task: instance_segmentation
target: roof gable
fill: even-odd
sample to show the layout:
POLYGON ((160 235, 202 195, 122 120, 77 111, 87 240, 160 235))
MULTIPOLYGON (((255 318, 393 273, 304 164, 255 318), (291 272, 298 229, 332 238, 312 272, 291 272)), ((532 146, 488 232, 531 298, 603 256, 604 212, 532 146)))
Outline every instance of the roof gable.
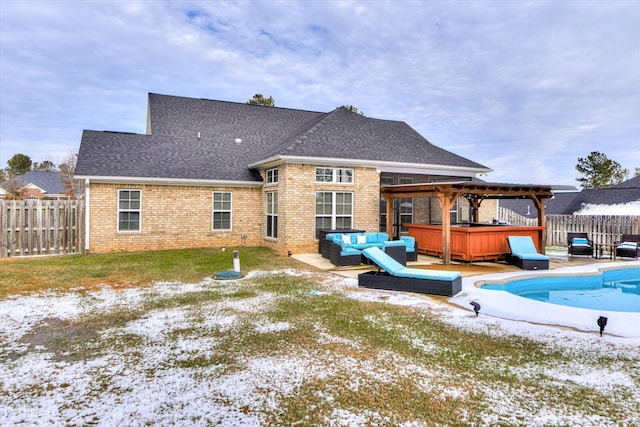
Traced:
POLYGON ((275 148, 269 155, 289 155, 305 157, 330 157, 377 161, 412 163, 420 163, 428 165, 440 165, 475 168, 487 168, 479 164, 434 145, 404 122, 369 118, 340 107, 311 123, 309 128, 294 135, 275 148))

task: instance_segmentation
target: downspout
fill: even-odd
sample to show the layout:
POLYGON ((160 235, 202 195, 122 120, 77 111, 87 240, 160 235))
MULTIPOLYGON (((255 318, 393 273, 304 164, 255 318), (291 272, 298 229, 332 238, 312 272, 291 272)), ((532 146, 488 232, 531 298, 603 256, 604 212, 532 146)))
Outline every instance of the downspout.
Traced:
POLYGON ((90 247, 90 180, 87 178, 85 181, 85 249, 84 247, 85 252, 88 252, 90 247))

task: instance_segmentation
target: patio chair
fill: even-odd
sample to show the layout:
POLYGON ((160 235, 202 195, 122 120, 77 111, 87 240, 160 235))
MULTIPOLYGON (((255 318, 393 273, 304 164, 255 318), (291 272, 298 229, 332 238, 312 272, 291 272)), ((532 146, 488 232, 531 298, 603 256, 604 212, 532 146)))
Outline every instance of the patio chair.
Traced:
POLYGON ((616 257, 620 257, 633 258, 637 259, 640 255, 640 235, 636 234, 623 234, 620 242, 615 242, 615 249, 616 257))
POLYGON ((593 242, 588 238, 588 234, 585 232, 567 232, 568 250, 568 256, 593 256, 594 249, 593 246, 593 242))
POLYGON ((461 276, 460 272, 429 270, 405 267, 377 247, 373 247, 362 250, 362 255, 369 259, 378 267, 378 271, 370 271, 358 275, 358 286, 362 287, 391 290, 424 293, 451 297, 461 291, 461 276))
POLYGON ((507 239, 511 252, 507 257, 508 262, 515 265, 524 270, 536 270, 549 269, 549 257, 538 253, 531 237, 529 236, 508 236, 507 239))

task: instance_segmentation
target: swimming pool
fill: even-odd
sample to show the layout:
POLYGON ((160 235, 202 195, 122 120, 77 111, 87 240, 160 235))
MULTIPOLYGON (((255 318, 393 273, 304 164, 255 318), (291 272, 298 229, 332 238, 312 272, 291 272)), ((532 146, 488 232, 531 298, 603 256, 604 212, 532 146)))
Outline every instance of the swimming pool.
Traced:
POLYGON ((640 313, 640 267, 607 269, 591 274, 553 275, 555 274, 533 277, 517 278, 502 282, 487 282, 482 285, 482 289, 505 291, 515 295, 534 300, 554 304, 594 310, 599 310, 640 313))

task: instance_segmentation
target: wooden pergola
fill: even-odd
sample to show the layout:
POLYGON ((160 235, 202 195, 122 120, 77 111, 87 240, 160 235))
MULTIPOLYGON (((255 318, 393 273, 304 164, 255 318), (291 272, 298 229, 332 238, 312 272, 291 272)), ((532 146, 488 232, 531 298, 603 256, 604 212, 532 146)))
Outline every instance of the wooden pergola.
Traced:
MULTIPOLYGON (((465 197, 470 203, 473 222, 478 222, 478 211, 483 200, 492 199, 531 199, 538 211, 538 226, 545 226, 545 209, 544 200, 553 196, 551 186, 507 184, 472 181, 460 181, 456 182, 441 182, 383 186, 380 193, 386 200, 387 222, 386 226, 388 231, 393 230, 393 200, 397 198, 437 198, 442 210, 443 265, 451 265, 451 224, 449 212, 459 197, 465 197)), ((539 244, 542 249, 546 246, 546 235, 541 233, 539 244)))

